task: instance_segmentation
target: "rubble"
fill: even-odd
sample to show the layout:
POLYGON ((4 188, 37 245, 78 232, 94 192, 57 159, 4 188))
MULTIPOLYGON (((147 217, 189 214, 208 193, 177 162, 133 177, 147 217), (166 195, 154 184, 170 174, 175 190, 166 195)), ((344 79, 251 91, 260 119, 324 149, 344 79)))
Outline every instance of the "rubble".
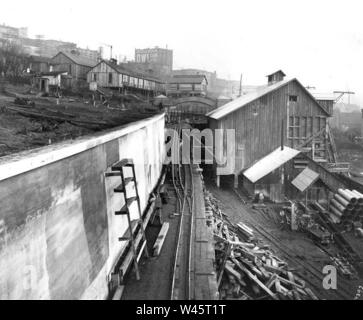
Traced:
POLYGON ((217 282, 221 299, 252 300, 318 300, 318 298, 311 289, 307 288, 304 280, 292 272, 285 261, 276 256, 269 246, 265 245, 258 239, 255 236, 252 228, 242 222, 236 224, 232 223, 224 213, 218 208, 218 202, 210 193, 206 193, 206 211, 213 213, 212 224, 214 237, 217 271, 217 282))

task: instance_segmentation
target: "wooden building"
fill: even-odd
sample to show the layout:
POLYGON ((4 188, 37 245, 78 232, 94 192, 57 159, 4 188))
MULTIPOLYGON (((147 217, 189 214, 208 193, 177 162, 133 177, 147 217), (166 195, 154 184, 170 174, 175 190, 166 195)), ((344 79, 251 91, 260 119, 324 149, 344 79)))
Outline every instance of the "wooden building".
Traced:
POLYGON ((193 96, 206 96, 207 92, 207 87, 208 83, 207 79, 205 75, 193 74, 182 74, 178 75, 175 75, 168 80, 167 89, 167 95, 172 97, 193 96))
POLYGON ((50 72, 44 72, 37 75, 34 79, 34 83, 35 87, 41 91, 41 92, 53 94, 59 94, 62 88, 68 87, 67 86, 67 72, 57 71, 52 71, 50 72))
POLYGON ((215 165, 215 173, 217 177, 217 182, 219 186, 221 175, 234 175, 237 187, 239 174, 244 186, 251 192, 261 191, 275 201, 283 200, 288 179, 300 172, 293 172, 294 164, 289 172, 286 163, 295 161, 301 165, 298 171, 306 167, 306 161, 298 159, 300 154, 305 154, 316 162, 325 165, 336 161, 329 129, 328 118, 332 116, 331 110, 320 104, 302 84, 296 79, 284 80, 284 74, 281 70, 268 76, 268 85, 240 97, 208 113, 210 129, 234 129, 235 144, 229 148, 227 144, 231 144, 231 139, 225 138, 221 142, 220 154, 214 154, 219 158, 228 157, 228 165, 215 165))
POLYGON ((53 67, 53 71, 57 71, 68 72, 68 75, 72 77, 73 85, 77 81, 87 81, 87 74, 98 62, 79 55, 73 54, 66 52, 60 52, 50 60, 53 67))
POLYGON ((49 72, 50 70, 51 62, 50 58, 40 56, 36 56, 32 55, 34 56, 30 56, 29 61, 29 68, 30 72, 36 73, 49 72))
POLYGON ((126 90, 133 92, 156 95, 165 92, 165 85, 160 79, 146 75, 138 73, 117 64, 103 60, 96 65, 87 73, 87 81, 90 85, 96 83, 100 87, 122 90, 126 90))

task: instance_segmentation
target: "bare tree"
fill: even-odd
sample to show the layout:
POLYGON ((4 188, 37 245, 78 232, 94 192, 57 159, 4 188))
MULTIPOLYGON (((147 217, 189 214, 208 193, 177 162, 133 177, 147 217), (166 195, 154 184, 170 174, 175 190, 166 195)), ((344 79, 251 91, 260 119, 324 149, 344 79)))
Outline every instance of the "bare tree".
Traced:
POLYGON ((23 47, 19 44, 13 41, 7 40, 0 40, 0 75, 7 76, 18 77, 22 75, 26 69, 29 63, 29 57, 25 53, 23 47))

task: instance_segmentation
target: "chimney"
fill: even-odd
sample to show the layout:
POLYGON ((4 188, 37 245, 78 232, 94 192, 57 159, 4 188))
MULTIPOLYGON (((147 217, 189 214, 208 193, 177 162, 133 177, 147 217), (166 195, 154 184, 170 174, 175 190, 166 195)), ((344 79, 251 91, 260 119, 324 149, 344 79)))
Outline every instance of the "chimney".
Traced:
POLYGON ((269 75, 267 75, 268 81, 268 85, 272 85, 276 83, 284 80, 284 77, 287 75, 281 70, 279 70, 269 75))

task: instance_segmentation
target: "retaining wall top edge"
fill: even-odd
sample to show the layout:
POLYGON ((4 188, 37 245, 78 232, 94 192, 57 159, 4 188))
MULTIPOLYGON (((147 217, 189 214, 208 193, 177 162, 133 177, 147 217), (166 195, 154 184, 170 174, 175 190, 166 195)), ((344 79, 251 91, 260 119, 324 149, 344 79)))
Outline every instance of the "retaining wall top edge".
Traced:
POLYGON ((92 135, 83 136, 73 140, 69 140, 42 147, 13 154, 0 158, 0 181, 4 180, 11 177, 46 165, 74 155, 121 137, 136 131, 153 123, 158 121, 163 118, 165 114, 163 113, 119 127, 111 129, 105 132, 99 132, 92 135))

